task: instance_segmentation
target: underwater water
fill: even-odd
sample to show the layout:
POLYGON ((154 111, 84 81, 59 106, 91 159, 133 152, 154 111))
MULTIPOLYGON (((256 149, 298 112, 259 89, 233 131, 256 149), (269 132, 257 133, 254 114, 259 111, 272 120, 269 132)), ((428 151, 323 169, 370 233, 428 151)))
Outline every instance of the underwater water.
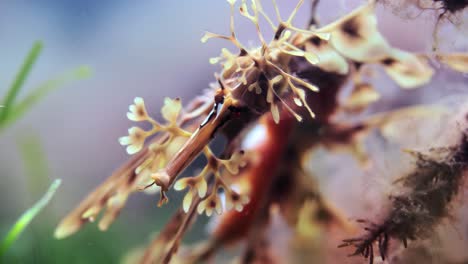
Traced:
POLYGON ((457 7, 449 1, 318 1, 317 10, 310 12, 315 1, 276 0, 286 29, 280 31, 273 1, 46 1, 0 1, 0 128, 0 263, 191 263, 212 261, 216 263, 375 263, 463 263, 467 261, 468 225, 466 181, 468 162, 465 136, 468 132, 468 3, 457 7), (230 4, 234 4, 235 39, 200 41, 206 31, 230 36, 230 4), (136 163, 128 165, 103 187, 97 187, 130 158, 136 163), (151 132, 141 138, 128 128, 136 126, 151 132), (291 21, 286 21, 298 2, 304 2, 291 21), (170 202, 159 207, 158 203, 166 191, 170 202), (56 179, 62 180, 56 190, 46 192, 56 179), (313 13, 318 24, 308 27, 313 13), (262 12, 273 19, 273 30, 262 12), (33 207, 46 193, 42 206, 33 207), (142 142, 151 148, 134 147, 142 142), (30 217, 23 227, 18 221, 30 217), (179 180, 194 176, 192 182, 179 180), (86 196, 91 200, 78 206, 86 196), (263 51, 260 37, 266 40, 263 51))

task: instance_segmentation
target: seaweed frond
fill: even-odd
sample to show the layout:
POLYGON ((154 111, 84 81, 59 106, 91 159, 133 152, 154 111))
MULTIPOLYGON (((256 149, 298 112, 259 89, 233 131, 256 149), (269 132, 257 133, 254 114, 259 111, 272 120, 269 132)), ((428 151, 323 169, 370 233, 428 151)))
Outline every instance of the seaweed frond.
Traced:
POLYGON ((468 136, 464 134, 459 145, 451 148, 444 149, 447 154, 443 157, 432 157, 435 156, 412 151, 411 153, 416 159, 416 167, 411 173, 400 179, 396 183, 400 184, 403 189, 408 189, 406 193, 390 196, 392 209, 381 223, 373 223, 367 220, 357 220, 365 225, 366 234, 360 237, 349 239, 345 239, 339 247, 354 246, 355 250, 352 256, 361 255, 369 259, 369 263, 373 263, 374 255, 374 248, 376 244, 382 260, 386 259, 389 253, 389 243, 390 239, 400 240, 406 248, 409 240, 426 239, 434 232, 435 227, 443 219, 449 216, 450 205, 462 185, 463 176, 468 168, 468 136))

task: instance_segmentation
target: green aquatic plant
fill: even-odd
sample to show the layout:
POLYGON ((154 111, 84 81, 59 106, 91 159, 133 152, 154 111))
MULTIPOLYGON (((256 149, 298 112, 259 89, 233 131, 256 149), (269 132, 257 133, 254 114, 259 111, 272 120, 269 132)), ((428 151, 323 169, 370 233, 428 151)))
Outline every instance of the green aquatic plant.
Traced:
MULTIPOLYGON (((24 86, 26 80, 30 74, 43 49, 43 43, 37 40, 33 45, 28 53, 7 92, 0 106, 0 132, 22 117, 36 104, 48 94, 54 90, 76 80, 79 80, 90 77, 91 72, 90 68, 86 66, 81 66, 44 82, 28 93, 22 99, 18 99, 20 93, 24 86)), ((0 248, 0 257, 3 256, 30 223, 50 201, 62 181, 58 179, 52 183, 47 191, 42 198, 29 209, 22 214, 9 231, 1 243, 0 248)), ((39 142, 34 138, 26 142, 21 141, 20 145, 23 155, 25 163, 25 167, 31 176, 29 178, 32 182, 37 183, 44 179, 46 171, 45 166, 45 161, 41 155, 39 142)))
POLYGON ((6 94, 1 104, 0 111, 0 131, 19 119, 45 96, 54 90, 65 85, 73 81, 89 78, 91 74, 90 68, 86 66, 80 66, 68 72, 66 72, 41 84, 30 92, 22 99, 18 101, 19 94, 23 87, 25 82, 37 60, 43 48, 43 45, 41 41, 36 41, 33 45, 28 54, 23 62, 21 67, 12 83, 8 89, 6 94))
POLYGON ((14 224, 0 244, 0 257, 2 257, 5 253, 12 245, 18 238, 25 229, 30 223, 43 209, 50 201, 53 197, 56 191, 61 183, 61 179, 56 179, 50 186, 42 198, 36 202, 33 206, 23 213, 20 217, 14 224))

